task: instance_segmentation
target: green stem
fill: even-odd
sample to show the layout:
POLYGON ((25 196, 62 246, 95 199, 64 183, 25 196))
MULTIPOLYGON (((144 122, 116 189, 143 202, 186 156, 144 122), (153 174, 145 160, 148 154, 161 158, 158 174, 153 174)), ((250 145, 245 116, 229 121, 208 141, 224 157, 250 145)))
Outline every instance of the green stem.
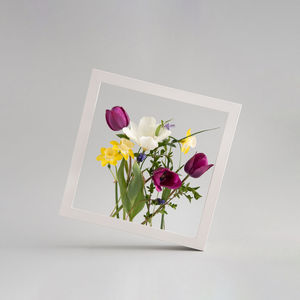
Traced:
POLYGON ((180 155, 179 160, 179 164, 178 168, 180 168, 181 164, 182 156, 181 146, 180 143, 178 143, 179 147, 180 155))
POLYGON ((116 182, 117 182, 117 178, 116 177, 112 171, 110 165, 108 168, 113 177, 116 182))
POLYGON ((165 222, 164 218, 165 214, 162 214, 161 217, 161 222, 160 229, 165 229, 165 222))
MULTIPOLYGON (((151 217, 152 218, 158 213, 159 213, 162 208, 169 204, 172 199, 171 196, 173 196, 173 194, 178 190, 173 190, 170 194, 167 201, 163 204, 159 206, 159 208, 155 210, 151 217)), ((189 176, 190 175, 185 175, 187 176, 182 180, 182 184, 189 176)), ((140 224, 144 225, 147 221, 148 220, 145 220, 140 224)))
POLYGON ((119 218, 118 203, 118 183, 116 180, 115 185, 115 194, 116 208, 117 218, 119 218))
POLYGON ((173 138, 178 142, 179 142, 185 139, 198 134, 209 131, 218 129, 221 127, 215 127, 217 128, 213 128, 199 131, 187 136, 180 139, 177 139, 173 138))
POLYGON ((117 209, 119 210, 117 210, 110 216, 114 217, 118 214, 120 214, 118 213, 122 210, 123 206, 124 205, 119 205, 121 206, 117 209))

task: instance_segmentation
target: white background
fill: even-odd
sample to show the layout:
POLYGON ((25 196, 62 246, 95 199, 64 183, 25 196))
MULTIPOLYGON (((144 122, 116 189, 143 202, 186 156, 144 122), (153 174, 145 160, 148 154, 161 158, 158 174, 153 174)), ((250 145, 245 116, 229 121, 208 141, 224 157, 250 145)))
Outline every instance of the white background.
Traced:
POLYGON ((299 1, 293 1, 99 1, 30 1, 0 1, 0 35, 1 41, 0 72, 0 129, 1 137, 0 244, 0 299, 8 299, 181 299, 299 299, 300 244, 299 155, 300 151, 299 28, 299 1), (81 114, 90 74, 92 67, 244 104, 206 251, 202 253, 93 225, 59 217, 58 212, 81 114))

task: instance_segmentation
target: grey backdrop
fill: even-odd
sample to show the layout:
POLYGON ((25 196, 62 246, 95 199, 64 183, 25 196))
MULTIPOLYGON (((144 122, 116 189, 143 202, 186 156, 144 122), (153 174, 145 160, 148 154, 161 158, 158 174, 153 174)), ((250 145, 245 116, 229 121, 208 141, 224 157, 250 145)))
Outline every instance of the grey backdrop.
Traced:
POLYGON ((299 1, 255 1, 55 1, 11 1, 1 0, 0 5, 0 36, 1 40, 0 75, 1 168, 0 231, 1 242, 0 299, 233 299, 299 299, 300 244, 299 155, 300 150, 299 55, 299 1), (169 86, 242 103, 243 108, 236 136, 231 153, 206 252, 187 251, 183 248, 60 217, 58 213, 91 70, 93 67, 169 86))

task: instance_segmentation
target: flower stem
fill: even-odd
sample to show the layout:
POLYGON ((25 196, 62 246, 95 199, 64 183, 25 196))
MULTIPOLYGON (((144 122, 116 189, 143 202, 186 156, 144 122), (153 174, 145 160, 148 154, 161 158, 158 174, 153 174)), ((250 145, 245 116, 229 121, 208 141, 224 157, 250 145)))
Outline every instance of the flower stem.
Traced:
POLYGON ((182 159, 182 154, 180 142, 179 144, 178 142, 179 146, 180 155, 179 160, 179 164, 178 168, 180 168, 182 159))
POLYGON ((114 217, 122 210, 123 206, 122 204, 121 204, 118 209, 119 210, 117 210, 110 216, 114 217))
POLYGON ((199 131, 185 137, 178 139, 174 139, 178 142, 180 142, 184 140, 185 139, 198 134, 213 130, 219 129, 221 127, 217 127, 215 128, 207 129, 199 131))
POLYGON ((116 178, 117 176, 117 168, 115 165, 115 170, 116 174, 115 179, 115 198, 116 206, 117 218, 119 218, 118 203, 118 182, 116 178))
POLYGON ((113 177, 115 181, 116 183, 117 181, 116 177, 112 171, 110 165, 108 168, 113 177))
MULTIPOLYGON (((173 194, 178 190, 173 190, 170 194, 165 203, 159 206, 159 208, 155 210, 151 217, 152 218, 158 213, 159 213, 162 208, 169 204, 172 199, 171 196, 173 196, 173 194)), ((189 176, 190 175, 185 175, 187 176, 182 180, 182 184, 189 176)), ((141 224, 143 225, 147 223, 147 220, 144 220, 141 224)))
POLYGON ((115 194, 116 208, 117 216, 116 214, 117 218, 119 218, 118 203, 118 184, 116 180, 115 185, 115 194))
POLYGON ((165 222, 164 218, 165 214, 162 214, 161 217, 161 222, 160 229, 165 229, 165 222))

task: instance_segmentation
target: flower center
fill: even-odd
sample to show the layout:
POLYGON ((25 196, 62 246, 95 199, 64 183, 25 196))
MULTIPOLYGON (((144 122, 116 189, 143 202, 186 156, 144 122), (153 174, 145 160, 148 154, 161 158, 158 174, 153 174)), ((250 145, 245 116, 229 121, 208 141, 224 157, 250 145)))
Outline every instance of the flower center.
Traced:
POLYGON ((171 177, 172 175, 170 174, 166 171, 165 171, 160 178, 160 183, 163 184, 168 181, 171 177))
POLYGON ((109 160, 109 159, 113 159, 114 155, 114 150, 112 149, 107 149, 105 153, 106 158, 109 160))

